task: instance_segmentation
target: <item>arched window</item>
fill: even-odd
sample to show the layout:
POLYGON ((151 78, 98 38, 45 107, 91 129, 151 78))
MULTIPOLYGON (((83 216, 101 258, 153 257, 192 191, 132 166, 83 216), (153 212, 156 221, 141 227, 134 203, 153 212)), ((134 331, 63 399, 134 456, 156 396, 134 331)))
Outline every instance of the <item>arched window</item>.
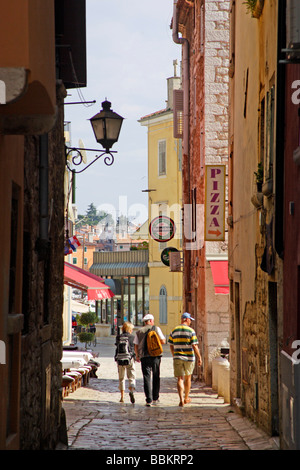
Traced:
POLYGON ((160 288, 159 297, 159 320, 161 324, 167 324, 167 291, 164 285, 160 288))

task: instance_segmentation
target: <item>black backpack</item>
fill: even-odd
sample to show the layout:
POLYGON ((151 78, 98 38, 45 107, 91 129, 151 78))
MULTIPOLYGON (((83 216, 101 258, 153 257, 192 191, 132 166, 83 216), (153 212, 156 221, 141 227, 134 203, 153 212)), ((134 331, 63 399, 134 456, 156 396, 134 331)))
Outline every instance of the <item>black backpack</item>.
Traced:
POLYGON ((115 359, 119 366, 120 365, 129 365, 133 356, 130 346, 129 341, 129 337, 126 335, 120 334, 122 335, 117 336, 116 343, 116 350, 115 359))

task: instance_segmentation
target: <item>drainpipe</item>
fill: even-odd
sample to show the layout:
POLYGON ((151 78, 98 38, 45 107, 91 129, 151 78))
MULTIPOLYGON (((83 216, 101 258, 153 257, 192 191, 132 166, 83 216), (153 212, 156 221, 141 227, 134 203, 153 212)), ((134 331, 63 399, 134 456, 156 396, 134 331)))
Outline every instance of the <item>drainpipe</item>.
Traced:
POLYGON ((184 95, 183 110, 184 117, 183 126, 183 153, 187 156, 189 156, 189 41, 185 38, 179 37, 178 32, 177 7, 177 0, 174 0, 173 11, 173 31, 172 35, 174 43, 182 45, 183 74, 183 91, 184 95))
POLYGON ((39 173, 40 181, 40 195, 39 193, 40 201, 40 239, 43 241, 48 242, 48 170, 48 134, 40 135, 40 169, 39 173))
MULTIPOLYGON (((174 43, 182 45, 182 51, 183 71, 182 75, 183 87, 183 154, 184 172, 183 176, 184 192, 183 205, 190 204, 190 166, 189 143, 189 99, 190 89, 189 85, 190 81, 189 74, 189 41, 185 38, 179 37, 178 32, 177 4, 177 0, 174 0, 173 9, 173 23, 172 30, 173 28, 172 36, 174 43)), ((184 295, 185 302, 184 309, 188 311, 187 298, 188 298, 187 294, 190 293, 190 276, 191 272, 190 265, 190 252, 184 249, 184 262, 185 278, 184 295)), ((188 211, 189 214, 192 211, 188 211)))
POLYGON ((36 248, 40 260, 45 260, 48 254, 49 245, 48 226, 49 222, 48 203, 48 171, 49 173, 48 164, 48 135, 44 134, 39 137, 39 207, 40 216, 39 225, 39 237, 36 243, 36 248))

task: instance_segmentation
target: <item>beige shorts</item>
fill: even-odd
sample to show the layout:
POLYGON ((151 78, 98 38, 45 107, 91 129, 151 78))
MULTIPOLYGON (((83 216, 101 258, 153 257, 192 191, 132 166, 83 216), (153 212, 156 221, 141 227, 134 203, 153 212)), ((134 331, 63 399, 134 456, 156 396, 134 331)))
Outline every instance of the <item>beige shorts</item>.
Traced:
POLYGON ((194 369, 195 363, 194 361, 187 361, 179 359, 174 359, 173 362, 174 371, 174 375, 175 377, 192 375, 194 369))

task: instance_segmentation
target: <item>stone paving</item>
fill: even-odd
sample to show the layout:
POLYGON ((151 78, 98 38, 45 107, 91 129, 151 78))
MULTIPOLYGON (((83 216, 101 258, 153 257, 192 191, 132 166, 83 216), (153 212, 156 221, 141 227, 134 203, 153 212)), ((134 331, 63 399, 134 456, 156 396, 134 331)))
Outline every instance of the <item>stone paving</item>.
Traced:
POLYGON ((64 399, 63 405, 66 415, 68 434, 68 450, 149 450, 153 451, 236 450, 278 450, 278 441, 268 436, 247 419, 238 414, 220 397, 210 388, 199 382, 192 382, 191 395, 191 404, 180 407, 175 380, 173 376, 172 358, 166 345, 161 365, 161 383, 160 404, 146 408, 140 364, 136 362, 137 379, 136 402, 132 405, 126 390, 125 403, 120 403, 117 368, 113 358, 114 347, 112 338, 103 338, 98 346, 100 367, 97 373, 99 378, 91 378, 88 387, 82 387, 64 399))

